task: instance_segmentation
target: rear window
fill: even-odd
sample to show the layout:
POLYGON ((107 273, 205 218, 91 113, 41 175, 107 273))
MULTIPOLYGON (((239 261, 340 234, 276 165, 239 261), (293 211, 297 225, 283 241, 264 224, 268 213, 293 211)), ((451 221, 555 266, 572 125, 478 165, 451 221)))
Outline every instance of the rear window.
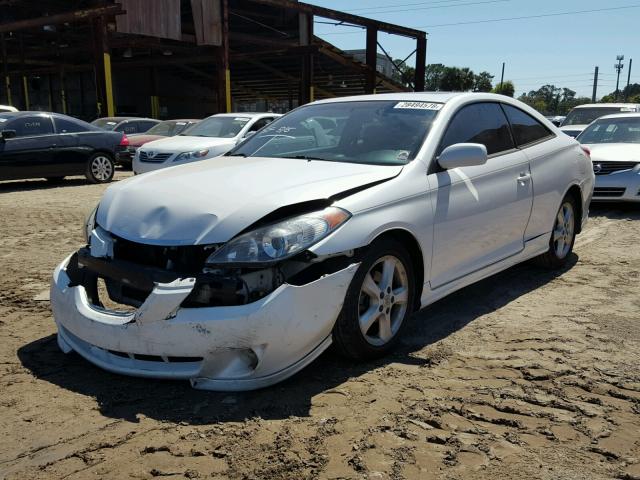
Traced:
POLYGON ((53 134, 53 125, 50 118, 45 116, 24 116, 16 119, 7 124, 3 129, 16 130, 16 137, 33 136, 53 134))
POLYGON ((575 125, 586 125, 603 116, 608 115, 615 114, 623 112, 636 111, 636 110, 629 107, 622 108, 618 107, 590 107, 585 108, 577 108, 571 111, 567 116, 562 126, 575 125))

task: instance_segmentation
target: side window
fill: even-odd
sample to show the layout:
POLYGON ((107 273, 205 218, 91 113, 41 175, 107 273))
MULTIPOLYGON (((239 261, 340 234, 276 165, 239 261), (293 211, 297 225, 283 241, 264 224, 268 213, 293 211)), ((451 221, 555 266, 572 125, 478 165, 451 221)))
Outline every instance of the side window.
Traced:
POLYGON ((553 136, 553 133, 533 117, 519 109, 509 105, 502 104, 511 125, 515 141, 518 146, 521 146, 536 142, 553 136))
POLYGON ((273 121, 273 118, 267 117, 268 118, 263 118, 258 120, 249 128, 248 132, 253 132, 257 131, 267 125, 273 121))
POLYGON ((138 124, 138 128, 137 133, 139 133, 146 132, 155 125, 156 125, 156 122, 144 121, 139 121, 138 124))
POLYGON ((45 116, 24 116, 12 121, 4 129, 15 130, 17 137, 46 135, 54 133, 53 125, 51 119, 45 116))
POLYGON ((71 133, 84 132, 89 130, 88 128, 78 122, 68 119, 59 117, 55 117, 54 120, 56 128, 57 133, 71 133))
POLYGON ((127 134, 133 134, 138 133, 138 127, 137 122, 132 121, 128 121, 122 123, 115 128, 115 131, 121 132, 127 134))
POLYGON ((446 147, 459 143, 477 143, 485 145, 489 155, 511 150, 514 146, 509 129, 508 123, 504 113, 497 103, 476 103, 464 107, 457 112, 446 130, 438 150, 438 156, 446 147))

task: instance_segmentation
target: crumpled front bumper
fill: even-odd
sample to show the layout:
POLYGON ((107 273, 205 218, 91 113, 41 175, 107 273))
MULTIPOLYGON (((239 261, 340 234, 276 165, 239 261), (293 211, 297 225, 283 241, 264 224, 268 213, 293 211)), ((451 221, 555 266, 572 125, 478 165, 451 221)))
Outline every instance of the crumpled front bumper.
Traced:
POLYGON ((73 350, 94 364, 112 372, 143 377, 178 379, 188 379, 195 388, 226 391, 252 390, 274 384, 296 373, 317 358, 331 343, 331 331, 340 312, 347 289, 359 264, 354 264, 302 286, 283 284, 266 297, 247 305, 199 308, 180 308, 180 304, 193 288, 193 279, 178 280, 169 284, 158 284, 140 308, 131 313, 109 311, 92 305, 83 286, 69 286, 70 279, 65 270, 71 257, 67 257, 54 271, 51 288, 51 303, 58 330, 58 344, 65 353, 73 350))
POLYGON ((594 187, 593 201, 602 202, 602 201, 625 202, 640 202, 640 164, 633 169, 616 172, 606 175, 596 175, 595 188, 594 187))

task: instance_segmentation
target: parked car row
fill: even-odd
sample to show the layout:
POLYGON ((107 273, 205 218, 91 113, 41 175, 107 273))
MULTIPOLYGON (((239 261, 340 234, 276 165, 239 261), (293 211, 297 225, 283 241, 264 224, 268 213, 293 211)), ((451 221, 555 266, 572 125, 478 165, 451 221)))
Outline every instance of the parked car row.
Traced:
POLYGON ((0 180, 6 180, 41 177, 54 181, 62 180, 65 176, 84 174, 91 181, 100 183, 112 181, 116 163, 130 168, 136 159, 136 174, 168 166, 204 159, 223 154, 280 115, 250 113, 213 115, 200 124, 198 119, 183 119, 162 121, 135 117, 111 117, 96 119, 92 124, 58 113, 8 111, 0 114, 0 180), (148 144, 150 148, 136 154, 141 147, 148 144), (181 136, 177 139, 167 139, 177 135, 181 136))

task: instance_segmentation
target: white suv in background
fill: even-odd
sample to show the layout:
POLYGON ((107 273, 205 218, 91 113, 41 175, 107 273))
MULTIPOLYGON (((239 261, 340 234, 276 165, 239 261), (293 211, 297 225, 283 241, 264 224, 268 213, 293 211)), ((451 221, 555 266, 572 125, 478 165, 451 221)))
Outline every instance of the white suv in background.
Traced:
POLYGON ((231 113, 213 115, 190 127, 178 135, 149 142, 137 150, 133 162, 133 172, 139 174, 163 168, 206 159, 224 154, 244 139, 268 124, 281 115, 273 113, 231 113))
POLYGON ((575 138, 591 123, 595 120, 606 115, 622 113, 631 113, 640 112, 640 104, 624 103, 601 103, 597 104, 587 104, 578 106, 571 110, 562 123, 560 129, 566 134, 575 138))

